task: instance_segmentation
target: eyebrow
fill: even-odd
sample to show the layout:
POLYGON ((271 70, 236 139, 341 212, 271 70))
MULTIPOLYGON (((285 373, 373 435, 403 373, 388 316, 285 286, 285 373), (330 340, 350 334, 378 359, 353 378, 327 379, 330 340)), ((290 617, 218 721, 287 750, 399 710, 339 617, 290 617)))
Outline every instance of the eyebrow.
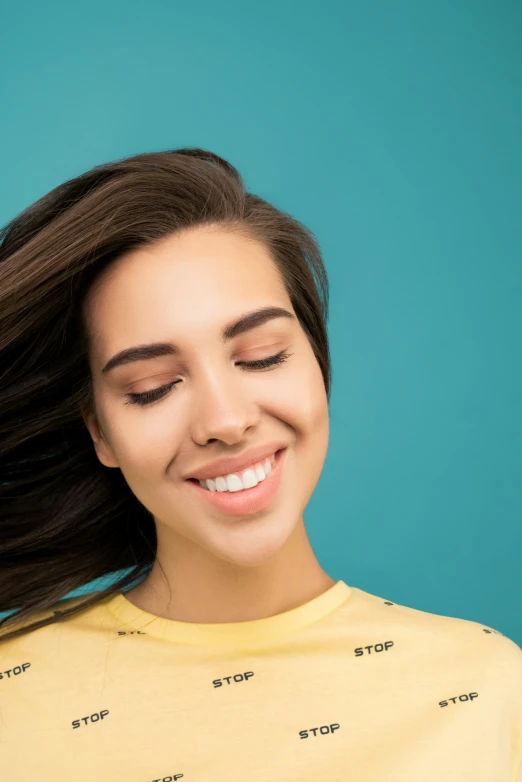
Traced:
MULTIPOLYGON (((116 367, 128 363, 151 359, 167 355, 178 355, 182 352, 179 347, 169 342, 161 342, 127 348, 114 355, 103 368, 101 374, 105 375, 116 367)), ((256 328, 273 319, 283 317, 295 320, 295 316, 286 309, 279 307, 265 307, 244 314, 236 321, 228 325, 222 330, 221 339, 224 344, 239 335, 256 328)))

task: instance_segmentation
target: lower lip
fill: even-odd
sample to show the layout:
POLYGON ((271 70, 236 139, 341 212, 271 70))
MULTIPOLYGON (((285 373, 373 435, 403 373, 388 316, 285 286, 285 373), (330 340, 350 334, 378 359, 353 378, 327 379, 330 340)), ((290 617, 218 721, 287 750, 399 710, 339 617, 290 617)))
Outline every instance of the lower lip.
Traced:
POLYGON ((223 513, 234 516, 244 516, 257 513, 265 509, 274 499, 278 491, 281 480, 283 464, 287 448, 277 452, 275 456, 275 463, 268 477, 254 487, 234 492, 225 491, 225 492, 212 491, 202 488, 198 481, 190 478, 188 482, 199 495, 203 499, 210 505, 223 513))

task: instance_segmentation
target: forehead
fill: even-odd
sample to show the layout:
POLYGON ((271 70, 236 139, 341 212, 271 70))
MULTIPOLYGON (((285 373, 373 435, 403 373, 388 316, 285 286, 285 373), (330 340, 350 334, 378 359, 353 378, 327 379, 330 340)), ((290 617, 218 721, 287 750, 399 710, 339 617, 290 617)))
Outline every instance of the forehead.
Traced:
POLYGON ((289 306, 290 302, 279 271, 265 246, 260 242, 240 234, 213 227, 189 230, 127 253, 112 264, 97 280, 86 303, 87 321, 94 341, 101 353, 143 341, 191 333, 195 339, 211 329, 218 329, 237 314, 269 304, 289 306))
POLYGON ((237 233, 213 227, 189 230, 127 253, 112 264, 100 279, 94 299, 98 301, 116 298, 122 293, 146 302, 148 295, 175 297, 185 300, 188 294, 193 294, 200 302, 205 295, 223 293, 223 289, 233 285, 234 289, 249 288, 253 285, 261 286, 265 289, 282 286, 279 272, 266 247, 260 242, 237 233))

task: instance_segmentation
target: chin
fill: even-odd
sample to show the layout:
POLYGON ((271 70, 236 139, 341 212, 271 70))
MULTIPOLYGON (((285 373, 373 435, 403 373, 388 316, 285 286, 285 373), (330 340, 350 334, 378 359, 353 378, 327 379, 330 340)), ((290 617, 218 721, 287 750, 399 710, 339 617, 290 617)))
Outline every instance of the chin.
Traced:
POLYGON ((219 559, 231 565, 243 568, 258 567, 266 563, 274 556, 282 551, 292 534, 294 528, 288 529, 281 528, 278 520, 274 518, 273 523, 262 525, 254 529, 255 522, 251 520, 235 520, 232 534, 225 534, 221 537, 216 546, 210 545, 205 548, 219 559))

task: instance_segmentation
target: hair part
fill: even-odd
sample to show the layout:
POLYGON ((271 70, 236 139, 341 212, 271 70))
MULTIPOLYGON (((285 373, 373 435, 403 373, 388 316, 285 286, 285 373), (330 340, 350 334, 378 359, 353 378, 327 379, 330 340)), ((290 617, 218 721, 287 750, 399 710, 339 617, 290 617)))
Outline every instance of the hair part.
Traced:
POLYGON ((0 612, 11 612, 0 621, 0 628, 14 628, 0 635, 1 641, 65 619, 143 581, 155 562, 157 541, 153 516, 132 493, 121 472, 101 465, 81 413, 94 410, 94 394, 89 362, 89 330, 86 323, 85 302, 101 274, 121 255, 187 229, 214 224, 263 243, 275 263, 299 321, 309 341, 322 372, 328 401, 330 397, 331 369, 326 323, 328 316, 328 280, 318 244, 310 230, 293 217, 247 191, 240 173, 222 157, 200 148, 183 148, 171 151, 146 153, 101 165, 54 188, 0 230, 0 484, 0 612), (46 617, 46 612, 71 592, 99 578, 110 576, 121 570, 131 571, 80 602, 73 598, 62 611, 46 617), (44 617, 18 628, 19 623, 37 615, 44 617))

